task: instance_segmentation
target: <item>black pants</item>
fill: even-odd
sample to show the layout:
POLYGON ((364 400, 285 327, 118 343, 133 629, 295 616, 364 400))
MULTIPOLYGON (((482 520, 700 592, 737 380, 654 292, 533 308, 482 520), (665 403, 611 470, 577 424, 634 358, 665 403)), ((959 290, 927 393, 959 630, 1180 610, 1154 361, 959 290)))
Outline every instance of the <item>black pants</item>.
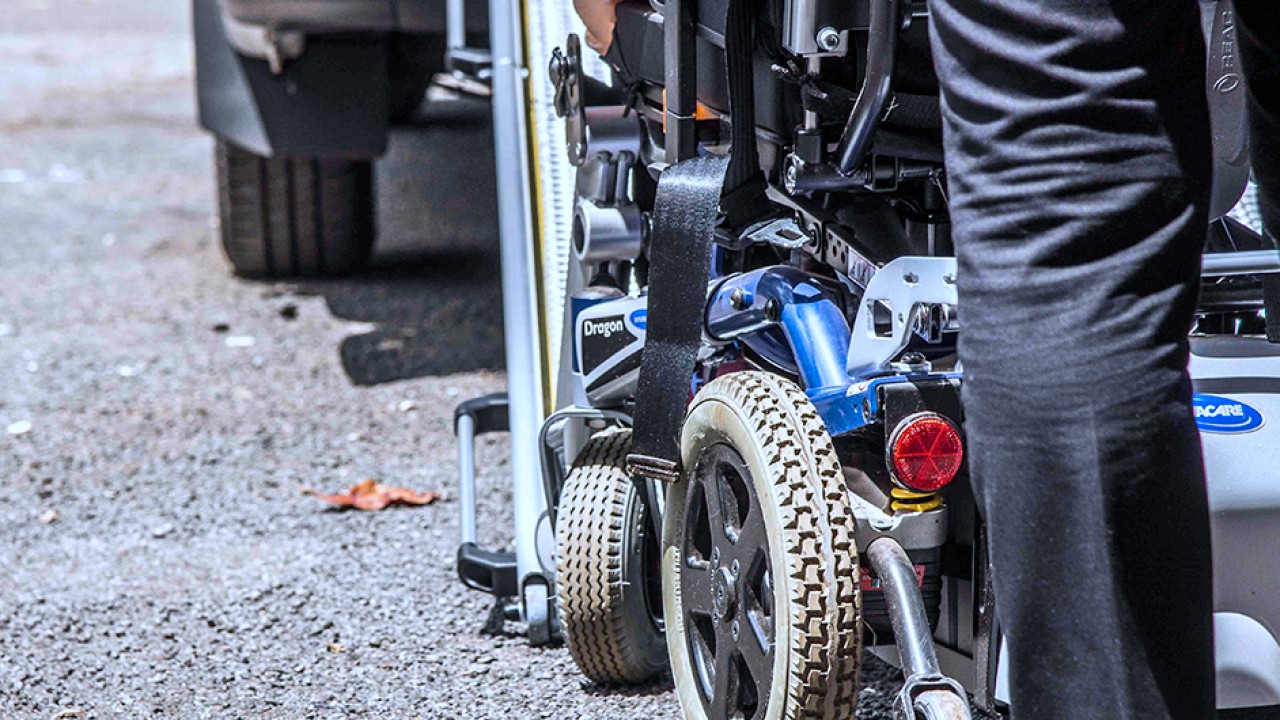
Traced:
MULTIPOLYGON (((1199 440, 1190 407, 1187 334, 1194 310, 1211 175, 1203 41, 1198 4, 1192 0, 931 0, 933 47, 942 89, 951 209, 959 265, 966 418, 972 473, 988 525, 999 617, 1008 643, 1015 720, 1164 718, 1211 719, 1214 709, 1209 528, 1199 440)), ((1255 161, 1264 192, 1277 197, 1276 127, 1274 41, 1245 32, 1245 66, 1254 87, 1255 148, 1270 148, 1271 157, 1255 161)), ((1265 2, 1253 0, 1237 14, 1247 22, 1278 12, 1265 2)), ((1260 20, 1249 29, 1278 34, 1280 23, 1260 20)), ((1263 202, 1272 223, 1278 204, 1263 202)))

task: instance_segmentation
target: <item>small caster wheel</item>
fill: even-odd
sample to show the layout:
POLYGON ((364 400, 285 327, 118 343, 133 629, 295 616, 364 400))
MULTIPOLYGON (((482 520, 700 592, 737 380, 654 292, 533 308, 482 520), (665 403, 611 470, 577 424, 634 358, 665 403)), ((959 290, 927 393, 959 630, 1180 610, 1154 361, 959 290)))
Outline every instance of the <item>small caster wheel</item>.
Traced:
POLYGON ((931 690, 919 694, 913 703, 915 720, 971 720, 971 714, 967 700, 951 692, 944 690, 931 690))
POLYGON ((651 679, 666 666, 660 599, 659 546, 640 497, 624 466, 631 439, 631 430, 613 429, 596 434, 580 453, 564 485, 557 515, 557 583, 562 628, 569 651, 579 669, 595 682, 637 684, 651 679))

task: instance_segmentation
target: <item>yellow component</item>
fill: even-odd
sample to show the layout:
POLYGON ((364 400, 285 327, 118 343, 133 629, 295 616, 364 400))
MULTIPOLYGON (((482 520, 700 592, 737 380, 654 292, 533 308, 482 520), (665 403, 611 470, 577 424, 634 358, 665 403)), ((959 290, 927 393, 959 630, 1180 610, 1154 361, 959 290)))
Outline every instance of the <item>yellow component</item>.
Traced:
POLYGON ((933 493, 923 493, 895 487, 890 490, 891 499, 890 508, 892 512, 925 512, 939 508, 942 504, 941 498, 933 493))

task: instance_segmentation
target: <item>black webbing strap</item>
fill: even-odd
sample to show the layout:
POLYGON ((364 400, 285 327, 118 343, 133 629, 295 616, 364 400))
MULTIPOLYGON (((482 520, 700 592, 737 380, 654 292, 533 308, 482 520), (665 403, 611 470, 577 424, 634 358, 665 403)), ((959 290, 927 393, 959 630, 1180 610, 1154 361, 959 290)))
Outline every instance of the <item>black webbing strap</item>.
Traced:
POLYGON ((726 66, 732 120, 731 133, 732 152, 727 170, 720 204, 731 230, 740 230, 769 211, 766 195, 767 184, 759 163, 755 130, 756 122, 754 102, 754 68, 755 26, 752 0, 730 0, 728 4, 725 38, 726 66))
POLYGON ((713 240, 721 209, 731 229, 741 229, 770 208, 765 194, 766 182, 759 166, 755 133, 754 92, 754 24, 751 0, 730 0, 727 10, 725 44, 732 119, 731 156, 690 158, 667 168, 659 178, 649 245, 648 324, 638 384, 632 445, 628 461, 631 474, 671 482, 679 478, 679 436, 701 336, 713 240))
POLYGON ((637 391, 632 448, 627 462, 631 473, 670 482, 679 478, 679 436, 701 336, 713 238, 718 219, 719 201, 729 163, 726 157, 696 157, 667 168, 659 177, 649 245, 650 258, 647 326, 637 391))

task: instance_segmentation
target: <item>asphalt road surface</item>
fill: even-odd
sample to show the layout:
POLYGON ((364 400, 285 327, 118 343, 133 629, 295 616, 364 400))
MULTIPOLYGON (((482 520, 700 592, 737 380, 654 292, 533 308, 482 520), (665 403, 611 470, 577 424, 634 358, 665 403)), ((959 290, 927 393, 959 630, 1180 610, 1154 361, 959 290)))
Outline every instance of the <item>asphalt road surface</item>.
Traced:
MULTIPOLYGON (((210 140, 195 125, 187 3, 174 0, 11 0, 0 19, 0 718, 674 718, 680 715, 668 682, 628 690, 585 684, 563 648, 531 649, 515 624, 485 633, 491 601, 456 582, 456 465, 450 415, 457 401, 504 387, 500 293, 487 104, 475 100, 436 101, 419 127, 397 135, 378 171, 382 232, 375 268, 351 281, 259 284, 231 278, 216 239, 210 140), (334 492, 366 477, 448 496, 433 506, 373 513, 335 512, 298 491, 303 485, 334 492)), ((510 541, 505 442, 491 437, 480 447, 482 541, 497 547, 510 541)), ((864 717, 880 717, 889 687, 882 681, 865 689, 864 717)))

